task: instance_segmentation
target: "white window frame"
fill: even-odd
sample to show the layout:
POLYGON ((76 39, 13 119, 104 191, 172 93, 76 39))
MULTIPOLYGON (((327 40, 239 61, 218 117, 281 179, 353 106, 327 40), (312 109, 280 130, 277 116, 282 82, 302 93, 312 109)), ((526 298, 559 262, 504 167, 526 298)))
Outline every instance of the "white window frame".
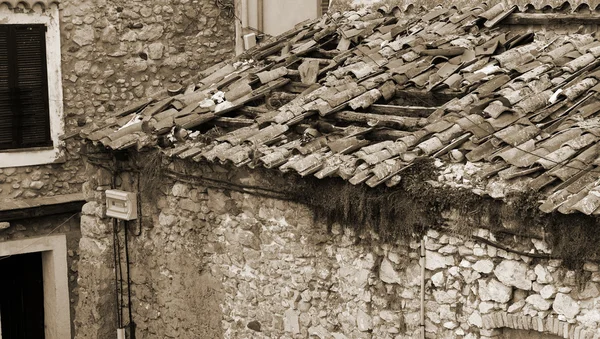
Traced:
POLYGON ((0 150, 0 168, 31 166, 58 162, 63 156, 62 147, 65 143, 58 139, 64 132, 63 94, 61 64, 61 48, 59 19, 59 10, 57 5, 50 5, 44 11, 38 10, 27 13, 16 13, 5 6, 0 6, 0 24, 43 24, 47 27, 46 38, 46 50, 49 108, 50 134, 52 141, 52 146, 9 150, 0 150))
POLYGON ((44 297, 44 313, 45 339, 62 339, 71 338, 70 300, 68 282, 67 249, 67 244, 66 235, 58 235, 0 242, 0 257, 30 253, 41 252, 42 256, 43 289, 44 297))

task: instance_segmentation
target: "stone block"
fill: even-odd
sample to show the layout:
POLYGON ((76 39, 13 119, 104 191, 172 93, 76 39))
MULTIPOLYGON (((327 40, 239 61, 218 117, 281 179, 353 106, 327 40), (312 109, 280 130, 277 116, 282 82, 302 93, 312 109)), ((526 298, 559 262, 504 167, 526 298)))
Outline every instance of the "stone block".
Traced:
POLYGON ((546 268, 539 264, 535 266, 534 271, 537 277, 536 281, 541 284, 548 284, 554 281, 551 275, 546 268))
POLYGON ((494 268, 494 265, 492 261, 488 259, 482 259, 484 260, 479 260, 474 264, 473 264, 472 268, 478 272, 481 273, 487 274, 492 272, 494 268))
POLYGON ((80 46, 84 46, 89 45, 93 43, 95 38, 95 32, 93 27, 89 25, 82 25, 75 29, 75 30, 72 36, 72 40, 77 44, 80 46))
POLYGON ((599 265, 591 262, 586 262, 583 267, 583 270, 591 272, 595 272, 599 271, 599 265))
POLYGON ((449 266, 453 266, 455 263, 454 257, 450 256, 445 256, 436 252, 431 251, 427 250, 426 252, 425 265, 426 269, 431 270, 435 270, 448 267, 449 266))
POLYGON ((584 300, 593 298, 597 298, 600 294, 600 290, 598 284, 599 283, 591 282, 587 282, 583 291, 573 291, 574 297, 579 300, 584 300))
POLYGON ((508 307, 507 312, 510 313, 515 313, 521 311, 522 309, 525 305, 525 300, 520 300, 516 302, 515 302, 508 307))
POLYGON ((532 294, 534 295, 531 295, 526 298, 526 302, 534 307, 536 310, 543 311, 549 310, 552 304, 552 303, 541 296, 542 295, 536 294, 532 294))
POLYGON ((176 182, 173 186, 171 190, 171 194, 176 197, 182 197, 186 198, 190 196, 190 187, 188 184, 184 183, 176 182))
POLYGON ((81 215, 80 222, 80 226, 82 237, 86 237, 98 239, 105 238, 106 235, 109 234, 112 228, 107 224, 108 220, 99 219, 94 216, 86 215, 81 215))
POLYGON ((564 315, 568 319, 573 319, 580 312, 580 308, 577 302, 570 297, 568 294, 558 293, 555 298, 553 305, 553 310, 557 312, 560 315, 564 315))
POLYGON ((402 277, 400 273, 394 269, 392 262, 386 258, 384 258, 380 266, 379 273, 379 277, 383 282, 391 284, 398 284, 402 282, 402 277))
POLYGON ((179 207, 183 210, 184 210, 195 213, 199 213, 201 210, 201 204, 197 203, 190 199, 181 199, 179 202, 179 207))
POLYGON ((512 295, 512 288, 503 284, 497 280, 492 278, 488 281, 480 280, 478 281, 479 287, 479 295, 482 301, 487 301, 492 300, 501 303, 505 303, 509 301, 512 295))
POLYGON ((493 317, 495 328, 500 328, 505 327, 505 324, 502 315, 503 312, 495 312, 493 315, 493 317))
POLYGON ((529 330, 532 329, 532 319, 534 319, 530 316, 524 316, 523 319, 523 326, 525 330, 529 330))
POLYGON ((543 287, 539 292, 542 297, 546 299, 550 299, 554 297, 556 294, 556 288, 552 285, 547 285, 543 287))
POLYGON ((498 279, 502 283, 509 286, 513 286, 525 290, 531 290, 532 286, 532 282, 527 273, 528 269, 527 264, 518 261, 505 259, 499 264, 498 264, 494 270, 494 274, 498 279))
POLYGON ((444 285, 446 280, 443 272, 438 272, 432 276, 431 279, 433 285, 439 288, 443 286, 444 285))
POLYGON ((489 337, 493 337, 497 336, 501 334, 501 331, 497 329, 481 329, 480 331, 480 335, 489 337))
POLYGON ((372 317, 361 309, 359 309, 357 313, 356 321, 358 330, 362 332, 366 332, 372 330, 373 328, 373 321, 372 317))
POLYGON ((556 318, 552 318, 552 333, 557 334, 558 336, 559 330, 561 327, 561 321, 556 318))
POLYGON ((543 332, 547 331, 547 327, 545 327, 545 324, 542 318, 540 317, 536 317, 535 320, 537 331, 542 332, 543 332))
POLYGON ((164 44, 160 42, 156 42, 151 44, 148 46, 148 57, 152 60, 158 60, 162 58, 163 56, 164 48, 164 44))
POLYGON ((481 316, 479 312, 475 311, 469 316, 468 320, 469 324, 481 328, 493 328, 494 324, 492 316, 488 314, 488 315, 481 316))

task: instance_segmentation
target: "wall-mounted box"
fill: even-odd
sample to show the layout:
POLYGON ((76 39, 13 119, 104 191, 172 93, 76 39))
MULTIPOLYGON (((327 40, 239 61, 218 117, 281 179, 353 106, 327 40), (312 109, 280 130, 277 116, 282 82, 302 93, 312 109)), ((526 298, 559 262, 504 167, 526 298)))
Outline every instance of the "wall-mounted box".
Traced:
POLYGON ((123 191, 119 190, 106 190, 106 203, 107 209, 106 214, 108 217, 112 217, 124 220, 132 220, 137 219, 137 197, 136 193, 123 191))

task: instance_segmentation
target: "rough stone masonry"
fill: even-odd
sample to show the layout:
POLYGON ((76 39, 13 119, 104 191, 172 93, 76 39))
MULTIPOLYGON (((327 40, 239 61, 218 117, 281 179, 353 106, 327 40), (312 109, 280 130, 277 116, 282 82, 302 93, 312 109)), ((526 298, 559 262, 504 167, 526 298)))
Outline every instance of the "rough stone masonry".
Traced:
MULTIPOLYGON (((60 23, 65 135, 69 135, 85 126, 102 123, 115 112, 133 102, 165 88, 176 87, 200 71, 233 56, 235 35, 233 19, 227 16, 212 0, 163 0, 151 1, 97 0, 60 0, 60 23)), ((0 169, 0 197, 15 198, 31 198, 79 192, 84 181, 83 165, 79 160, 82 151, 80 141, 69 139, 65 142, 63 155, 59 163, 29 167, 0 169)), ((12 10, 16 13, 28 13, 32 15, 42 9, 25 7, 22 3, 12 10)))
MULTIPOLYGON (((155 0, 151 1, 129 0, 61 0, 59 10, 65 135, 74 135, 80 128, 102 123, 120 109, 134 101, 164 88, 175 87, 198 72, 233 56, 234 22, 211 0, 155 0)), ((86 233, 80 241, 78 216, 62 227, 56 228, 70 215, 63 215, 0 223, 0 242, 28 237, 37 237, 51 232, 67 234, 69 252, 71 313, 76 325, 72 332, 76 338, 114 338, 115 318, 111 295, 113 285, 105 277, 113 275, 113 268, 107 265, 112 259, 112 245, 107 238, 93 236, 100 231, 95 227, 91 232, 89 215, 95 212, 89 205, 83 210, 82 227, 86 233), (87 288, 89 281, 100 281, 99 285, 87 288)), ((74 137, 64 141, 62 156, 57 163, 25 167, 8 167, 0 161, 0 199, 28 199, 76 193, 86 189, 85 167, 80 155, 84 153, 81 142, 74 137)), ((0 11, 11 11, 20 15, 33 15, 50 12, 37 6, 30 8, 20 1, 13 9, 0 3, 0 11)), ((105 174, 93 177, 89 186, 107 188, 113 177, 105 174)), ((135 290, 143 293, 141 286, 135 290)))
MULTIPOLYGON (((315 219, 311 209, 298 203, 208 185, 186 178, 160 177, 160 191, 151 198, 143 198, 144 225, 141 235, 131 239, 134 318, 141 337, 192 338, 418 338, 420 331, 420 293, 421 289, 420 238, 410 238, 385 244, 373 230, 358 234, 335 223, 328 229, 327 224, 315 219)), ((563 338, 598 338, 600 331, 600 272, 597 263, 586 263, 582 272, 571 271, 559 260, 540 259, 512 253, 467 236, 430 230, 425 240, 425 329, 427 338, 498 338, 506 331, 553 334, 563 338)), ((85 221, 82 225, 83 243, 94 241, 98 248, 81 254, 100 269, 109 268, 110 237, 96 188, 88 192, 85 221)), ((253 172, 206 165, 195 172, 255 187, 260 181, 253 172)), ((82 293, 102 295, 99 290, 109 293, 110 271, 106 276, 79 282, 82 293)), ((519 237, 514 246, 522 252, 548 254, 548 245, 541 239, 519 237)), ((493 242, 497 238, 483 226, 473 231, 476 236, 493 242)), ((78 314, 100 309, 96 305, 79 303, 78 314)), ((79 322, 81 331, 89 326, 79 322)))

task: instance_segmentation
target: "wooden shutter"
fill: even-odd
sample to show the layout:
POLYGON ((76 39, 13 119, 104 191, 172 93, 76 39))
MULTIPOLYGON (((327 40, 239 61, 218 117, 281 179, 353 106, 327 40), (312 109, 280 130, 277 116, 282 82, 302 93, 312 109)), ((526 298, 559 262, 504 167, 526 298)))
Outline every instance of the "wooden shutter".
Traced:
POLYGON ((15 148, 24 148, 53 145, 50 134, 45 37, 45 25, 0 25, 0 149, 15 148), (6 40, 3 46, 3 36, 6 40), (8 91, 4 88, 8 85, 8 91))
POLYGON ((20 129, 19 142, 21 147, 47 146, 52 144, 50 136, 46 57, 45 38, 45 25, 33 25, 23 26, 13 26, 16 51, 16 73, 15 85, 17 98, 16 102, 20 117, 19 125, 20 129))
POLYGON ((15 146, 14 142, 15 140, 13 126, 13 113, 11 107, 11 97, 9 81, 9 68, 8 51, 9 27, 0 25, 0 149, 11 148, 15 146))

